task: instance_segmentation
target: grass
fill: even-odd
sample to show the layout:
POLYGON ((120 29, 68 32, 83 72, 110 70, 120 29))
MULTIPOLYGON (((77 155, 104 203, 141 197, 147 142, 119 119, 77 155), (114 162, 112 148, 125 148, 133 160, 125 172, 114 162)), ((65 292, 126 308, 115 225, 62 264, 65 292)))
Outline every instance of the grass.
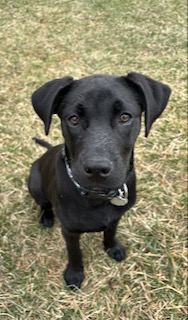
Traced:
MULTIPOLYGON (((1 158, 1 207, 0 223, 1 227, 0 264, 0 318, 22 320, 30 319, 43 320, 53 319, 114 320, 187 320, 187 301, 186 280, 187 276, 186 209, 186 97, 186 4, 184 0, 140 1, 106 0, 78 1, 58 0, 50 1, 2 0, 0 4, 0 53, 1 74, 0 72, 1 158), (102 234, 83 234, 81 244, 83 249, 86 278, 81 289, 77 292, 71 292, 66 288, 62 275, 67 261, 64 241, 61 236, 59 223, 50 231, 41 229, 38 224, 37 209, 27 190, 26 181, 32 161, 44 151, 32 143, 31 136, 44 137, 43 126, 31 107, 30 96, 35 89, 48 80, 70 74, 76 78, 95 73, 124 74, 130 71, 138 71, 169 84, 173 91, 169 106, 158 121, 154 124, 149 138, 145 139, 142 131, 136 146, 136 160, 138 183, 138 200, 136 206, 125 215, 121 221, 118 230, 119 239, 126 245, 128 253, 127 260, 119 264, 109 259, 102 249, 102 234)), ((55 144, 62 141, 58 120, 54 117, 52 128, 48 140, 55 144)))

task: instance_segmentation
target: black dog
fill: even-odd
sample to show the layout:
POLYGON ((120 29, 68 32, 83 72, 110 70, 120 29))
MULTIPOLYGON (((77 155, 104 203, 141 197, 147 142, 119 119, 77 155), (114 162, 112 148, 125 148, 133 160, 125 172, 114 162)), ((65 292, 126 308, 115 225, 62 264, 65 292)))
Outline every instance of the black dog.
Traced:
POLYGON ((123 247, 115 238, 116 230, 119 221, 124 212, 131 208, 135 202, 136 196, 136 180, 134 166, 134 145, 140 130, 142 111, 145 115, 145 135, 147 136, 153 123, 163 111, 167 104, 171 91, 168 86, 137 73, 131 73, 126 76, 95 75, 78 80, 73 80, 72 76, 50 81, 37 90, 32 96, 32 101, 35 111, 44 122, 46 135, 48 135, 52 114, 58 114, 61 120, 62 132, 66 143, 54 147, 39 139, 35 141, 49 149, 45 154, 32 165, 29 180, 29 191, 41 208, 41 223, 46 227, 52 227, 54 220, 53 207, 62 225, 62 233, 65 239, 68 252, 68 264, 64 276, 67 284, 73 287, 80 287, 84 277, 81 251, 79 245, 80 234, 86 232, 104 231, 104 247, 110 257, 118 261, 125 259, 125 251, 123 247))

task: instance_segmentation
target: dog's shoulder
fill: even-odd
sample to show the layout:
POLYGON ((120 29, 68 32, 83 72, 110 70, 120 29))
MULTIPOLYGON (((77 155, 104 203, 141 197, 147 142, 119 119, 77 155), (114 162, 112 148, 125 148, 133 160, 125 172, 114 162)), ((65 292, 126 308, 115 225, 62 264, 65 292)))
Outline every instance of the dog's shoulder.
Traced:
POLYGON ((60 152, 63 149, 64 145, 65 144, 62 144, 55 146, 46 151, 39 159, 40 165, 44 165, 48 163, 50 163, 54 161, 56 157, 60 152))

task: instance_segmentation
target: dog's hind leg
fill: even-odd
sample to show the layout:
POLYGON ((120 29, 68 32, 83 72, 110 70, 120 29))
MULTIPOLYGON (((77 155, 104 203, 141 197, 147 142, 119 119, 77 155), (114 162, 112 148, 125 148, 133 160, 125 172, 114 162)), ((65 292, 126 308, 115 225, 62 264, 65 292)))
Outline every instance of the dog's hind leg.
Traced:
POLYGON ((41 178, 38 161, 37 161, 35 162, 34 162, 31 168, 30 175, 28 181, 28 187, 31 194, 35 200, 38 205, 39 205, 41 209, 40 218, 39 222, 45 227, 51 228, 53 226, 54 222, 54 214, 53 212, 51 203, 46 199, 42 191, 41 184, 41 178))
POLYGON ((45 227, 49 228, 53 227, 54 221, 54 214, 52 209, 52 205, 51 207, 41 207, 41 213, 39 221, 40 225, 41 224, 45 227))

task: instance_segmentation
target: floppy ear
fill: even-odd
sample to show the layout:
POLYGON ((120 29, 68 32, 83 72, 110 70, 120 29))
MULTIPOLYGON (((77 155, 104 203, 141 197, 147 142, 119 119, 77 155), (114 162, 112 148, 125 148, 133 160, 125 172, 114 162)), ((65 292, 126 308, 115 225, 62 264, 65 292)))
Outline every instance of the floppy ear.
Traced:
POLYGON ((34 109, 38 115, 43 121, 45 125, 45 132, 47 136, 48 134, 52 118, 52 114, 57 113, 57 110, 62 98, 68 86, 73 83, 73 78, 68 76, 60 79, 56 79, 48 82, 41 87, 32 94, 32 104, 34 108, 34 109))
POLYGON ((171 90, 168 86, 160 82, 154 80, 148 77, 141 74, 135 72, 131 72, 125 77, 131 87, 133 87, 138 93, 141 99, 141 103, 143 107, 143 111, 145 111, 145 136, 147 137, 148 135, 153 122, 158 118, 165 108, 168 102, 170 96, 171 90))

